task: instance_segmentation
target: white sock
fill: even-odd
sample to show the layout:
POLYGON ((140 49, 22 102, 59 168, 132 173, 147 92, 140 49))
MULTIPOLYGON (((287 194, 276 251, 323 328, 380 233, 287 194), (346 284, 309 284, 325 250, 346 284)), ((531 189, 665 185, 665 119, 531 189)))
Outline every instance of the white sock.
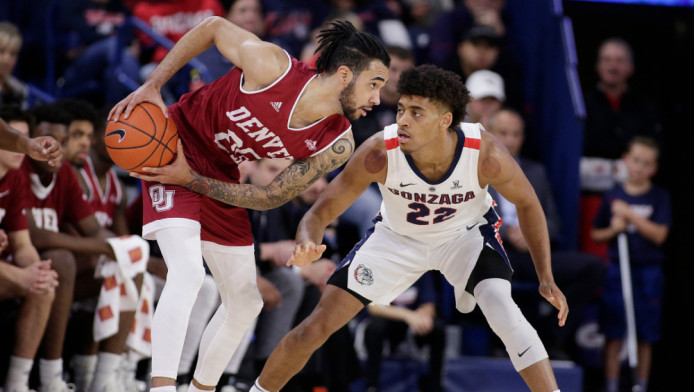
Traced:
POLYGON ((74 373, 74 380, 77 392, 86 392, 91 384, 94 374, 97 362, 97 355, 74 355, 72 360, 74 373))
POLYGON ((249 391, 250 392, 271 392, 261 387, 258 381, 258 379, 255 380, 254 384, 249 391))
POLYGON ((29 377, 33 364, 33 360, 14 356, 11 356, 5 383, 5 390, 11 392, 16 386, 28 386, 29 377))
POLYGON ((126 354, 122 354, 121 358, 120 375, 121 381, 124 386, 131 384, 135 380, 137 365, 142 356, 132 351, 126 354))
POLYGON ((174 385, 167 385, 169 386, 153 387, 150 390, 150 392, 176 392, 176 386, 174 385))
POLYGON ((63 367, 63 360, 61 359, 50 360, 40 359, 39 365, 40 369, 40 382, 42 386, 46 386, 50 384, 55 378, 62 379, 63 367))
POLYGON ((118 379, 118 372, 121 362, 121 355, 105 352, 98 352, 98 358, 93 380, 89 389, 94 392, 99 392, 103 390, 108 381, 114 378, 118 379))

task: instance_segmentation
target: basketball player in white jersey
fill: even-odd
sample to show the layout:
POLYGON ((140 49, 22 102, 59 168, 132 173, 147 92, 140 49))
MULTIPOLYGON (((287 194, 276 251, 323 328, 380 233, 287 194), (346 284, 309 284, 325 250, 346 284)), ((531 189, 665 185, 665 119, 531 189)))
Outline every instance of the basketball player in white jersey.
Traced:
POLYGON ((398 105, 397 124, 390 125, 360 146, 343 171, 331 184, 302 220, 297 231, 297 249, 288 264, 304 266, 317 259, 326 247, 320 244, 326 225, 337 217, 374 181, 378 183, 384 200, 373 228, 345 259, 332 277, 313 313, 286 336, 271 355, 251 392, 279 391, 291 377, 303 367, 310 356, 332 333, 345 324, 367 304, 388 304, 428 270, 439 270, 455 288, 457 309, 467 314, 478 304, 491 327, 504 343, 515 368, 533 392, 553 392, 558 388, 544 345, 512 299, 510 281, 512 270, 497 232, 501 223, 486 188, 491 185, 517 207, 522 232, 527 239, 539 278, 541 295, 558 309, 558 324, 564 325, 568 312, 565 297, 556 285, 551 271, 549 238, 544 214, 533 189, 517 164, 502 144, 476 124, 460 123, 470 96, 457 75, 430 65, 424 65, 403 72, 397 87, 402 96, 398 105))

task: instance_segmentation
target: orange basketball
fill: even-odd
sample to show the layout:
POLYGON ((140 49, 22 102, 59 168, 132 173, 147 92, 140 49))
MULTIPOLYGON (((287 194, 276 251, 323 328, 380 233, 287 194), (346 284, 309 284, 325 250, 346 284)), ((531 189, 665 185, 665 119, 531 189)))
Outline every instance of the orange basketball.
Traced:
POLYGON ((170 163, 176 151, 178 136, 177 129, 173 120, 164 116, 160 108, 153 104, 144 102, 137 105, 126 120, 122 114, 118 121, 109 121, 105 131, 105 143, 109 154, 114 163, 126 171, 142 173, 141 168, 146 167, 160 167, 170 163))

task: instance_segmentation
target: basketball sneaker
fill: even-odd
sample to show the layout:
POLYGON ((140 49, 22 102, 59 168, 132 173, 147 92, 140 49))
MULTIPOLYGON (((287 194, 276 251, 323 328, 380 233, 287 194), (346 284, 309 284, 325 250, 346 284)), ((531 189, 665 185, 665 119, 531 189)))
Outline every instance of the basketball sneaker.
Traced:
POLYGON ((75 385, 66 382, 60 378, 54 378, 51 383, 40 388, 40 392, 71 392, 75 391, 75 385))
MULTIPOLYGON (((27 385, 21 384, 13 386, 9 386, 6 390, 8 392, 37 392, 34 390, 30 389, 27 385)), ((1 388, 0 387, 0 392, 6 391, 1 388)))

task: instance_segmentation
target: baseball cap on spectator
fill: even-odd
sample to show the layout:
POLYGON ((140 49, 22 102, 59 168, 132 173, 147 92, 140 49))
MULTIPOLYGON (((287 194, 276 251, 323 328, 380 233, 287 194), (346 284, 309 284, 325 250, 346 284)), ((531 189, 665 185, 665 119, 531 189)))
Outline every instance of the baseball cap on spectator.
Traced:
POLYGON ((477 44, 479 41, 484 40, 491 46, 499 46, 501 42, 501 37, 498 33, 493 27, 482 25, 476 25, 464 31, 461 38, 461 42, 467 41, 471 41, 473 44, 477 44))
POLYGON ((472 73, 468 78, 466 82, 466 86, 469 91, 470 96, 474 99, 480 99, 488 97, 492 97, 497 99, 502 102, 505 102, 504 82, 502 77, 498 74, 492 71, 486 70, 479 70, 472 73))

